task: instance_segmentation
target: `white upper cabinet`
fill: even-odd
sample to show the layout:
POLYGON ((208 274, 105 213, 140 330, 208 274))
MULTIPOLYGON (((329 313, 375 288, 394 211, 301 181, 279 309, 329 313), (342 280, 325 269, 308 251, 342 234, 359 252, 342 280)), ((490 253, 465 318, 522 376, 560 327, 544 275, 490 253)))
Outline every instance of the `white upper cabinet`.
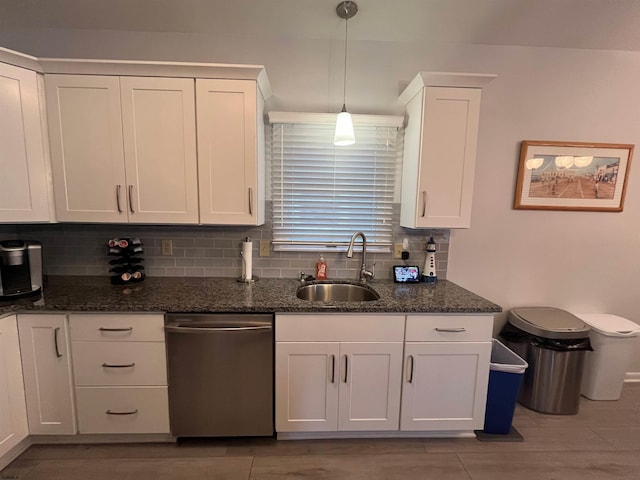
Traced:
POLYGON ((237 225, 260 225, 264 223, 265 182, 264 143, 264 124, 263 120, 264 100, 256 82, 252 80, 208 79, 196 79, 198 150, 200 213, 200 221, 204 224, 237 225))
POLYGON ((139 223, 198 223, 197 171, 194 84, 193 79, 121 77, 120 81, 121 89, 125 162, 129 221, 139 223))
POLYGON ((193 79, 187 79, 47 74, 45 79, 51 142, 52 164, 57 217, 60 221, 89 222, 175 223, 197 223, 197 168, 195 149, 195 109, 193 79))
POLYGON ((29 69, 21 68, 1 62, 9 56, 8 52, 0 48, 0 85, 0 223, 33 222, 45 222, 51 220, 49 171, 44 143, 43 128, 37 73, 29 69))
POLYGON ((122 189, 126 189, 119 84, 119 77, 60 75, 45 75, 45 82, 48 113, 56 214, 59 221, 98 222, 127 222, 127 216, 122 189))
POLYGON ((265 171, 264 101, 272 94, 263 66, 257 65, 194 64, 190 63, 40 59, 45 78, 51 142, 52 166, 57 217, 59 221, 172 224, 260 225, 264 223, 265 171))
POLYGON ((405 128, 400 226, 410 228, 468 228, 470 224, 480 107, 481 88, 494 79, 495 75, 474 74, 430 73, 423 72, 417 75, 400 96, 400 100, 406 105, 407 124, 405 128))

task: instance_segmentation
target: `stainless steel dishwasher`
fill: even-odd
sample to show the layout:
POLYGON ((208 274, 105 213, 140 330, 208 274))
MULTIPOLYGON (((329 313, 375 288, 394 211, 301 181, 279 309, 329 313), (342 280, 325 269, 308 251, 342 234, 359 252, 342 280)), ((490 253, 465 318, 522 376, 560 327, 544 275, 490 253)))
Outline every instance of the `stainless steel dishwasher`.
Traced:
POLYGON ((274 434, 273 383, 274 357, 273 314, 166 314, 165 319, 168 370, 170 423, 172 436, 180 437, 225 436, 270 436, 274 434))

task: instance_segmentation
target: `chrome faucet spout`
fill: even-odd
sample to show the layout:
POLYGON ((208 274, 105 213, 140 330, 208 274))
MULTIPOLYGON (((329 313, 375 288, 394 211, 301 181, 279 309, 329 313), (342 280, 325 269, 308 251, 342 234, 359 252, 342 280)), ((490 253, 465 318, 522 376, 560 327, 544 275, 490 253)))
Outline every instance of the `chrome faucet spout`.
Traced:
POLYGON ((367 278, 374 278, 374 271, 367 271, 366 260, 366 252, 367 242, 366 237, 364 233, 360 231, 353 233, 350 241, 346 256, 349 258, 353 257, 354 244, 357 237, 361 237, 362 241, 362 262, 359 274, 359 280, 362 282, 366 282, 367 278))

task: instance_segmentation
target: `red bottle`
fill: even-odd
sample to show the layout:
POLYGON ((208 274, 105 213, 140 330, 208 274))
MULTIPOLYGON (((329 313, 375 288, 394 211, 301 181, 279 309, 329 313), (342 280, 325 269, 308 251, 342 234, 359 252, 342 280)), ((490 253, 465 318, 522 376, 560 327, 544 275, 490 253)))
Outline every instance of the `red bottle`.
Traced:
POLYGON ((316 279, 319 280, 326 280, 327 278, 327 264, 325 258, 321 255, 318 260, 316 264, 316 279))

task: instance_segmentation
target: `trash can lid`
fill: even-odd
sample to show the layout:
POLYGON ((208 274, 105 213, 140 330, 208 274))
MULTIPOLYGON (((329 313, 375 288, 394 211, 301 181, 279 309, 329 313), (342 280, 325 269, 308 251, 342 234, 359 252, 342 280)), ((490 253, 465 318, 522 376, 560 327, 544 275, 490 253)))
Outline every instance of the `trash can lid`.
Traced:
POLYGON ((625 318, 610 314, 574 314, 586 323, 591 326, 592 329, 606 336, 619 337, 632 337, 640 335, 640 326, 634 322, 625 318))
POLYGON ((512 309, 508 313, 507 320, 514 326, 530 334, 544 338, 551 339, 566 339, 587 338, 590 326, 574 315, 564 310, 551 307, 525 307, 512 309))

